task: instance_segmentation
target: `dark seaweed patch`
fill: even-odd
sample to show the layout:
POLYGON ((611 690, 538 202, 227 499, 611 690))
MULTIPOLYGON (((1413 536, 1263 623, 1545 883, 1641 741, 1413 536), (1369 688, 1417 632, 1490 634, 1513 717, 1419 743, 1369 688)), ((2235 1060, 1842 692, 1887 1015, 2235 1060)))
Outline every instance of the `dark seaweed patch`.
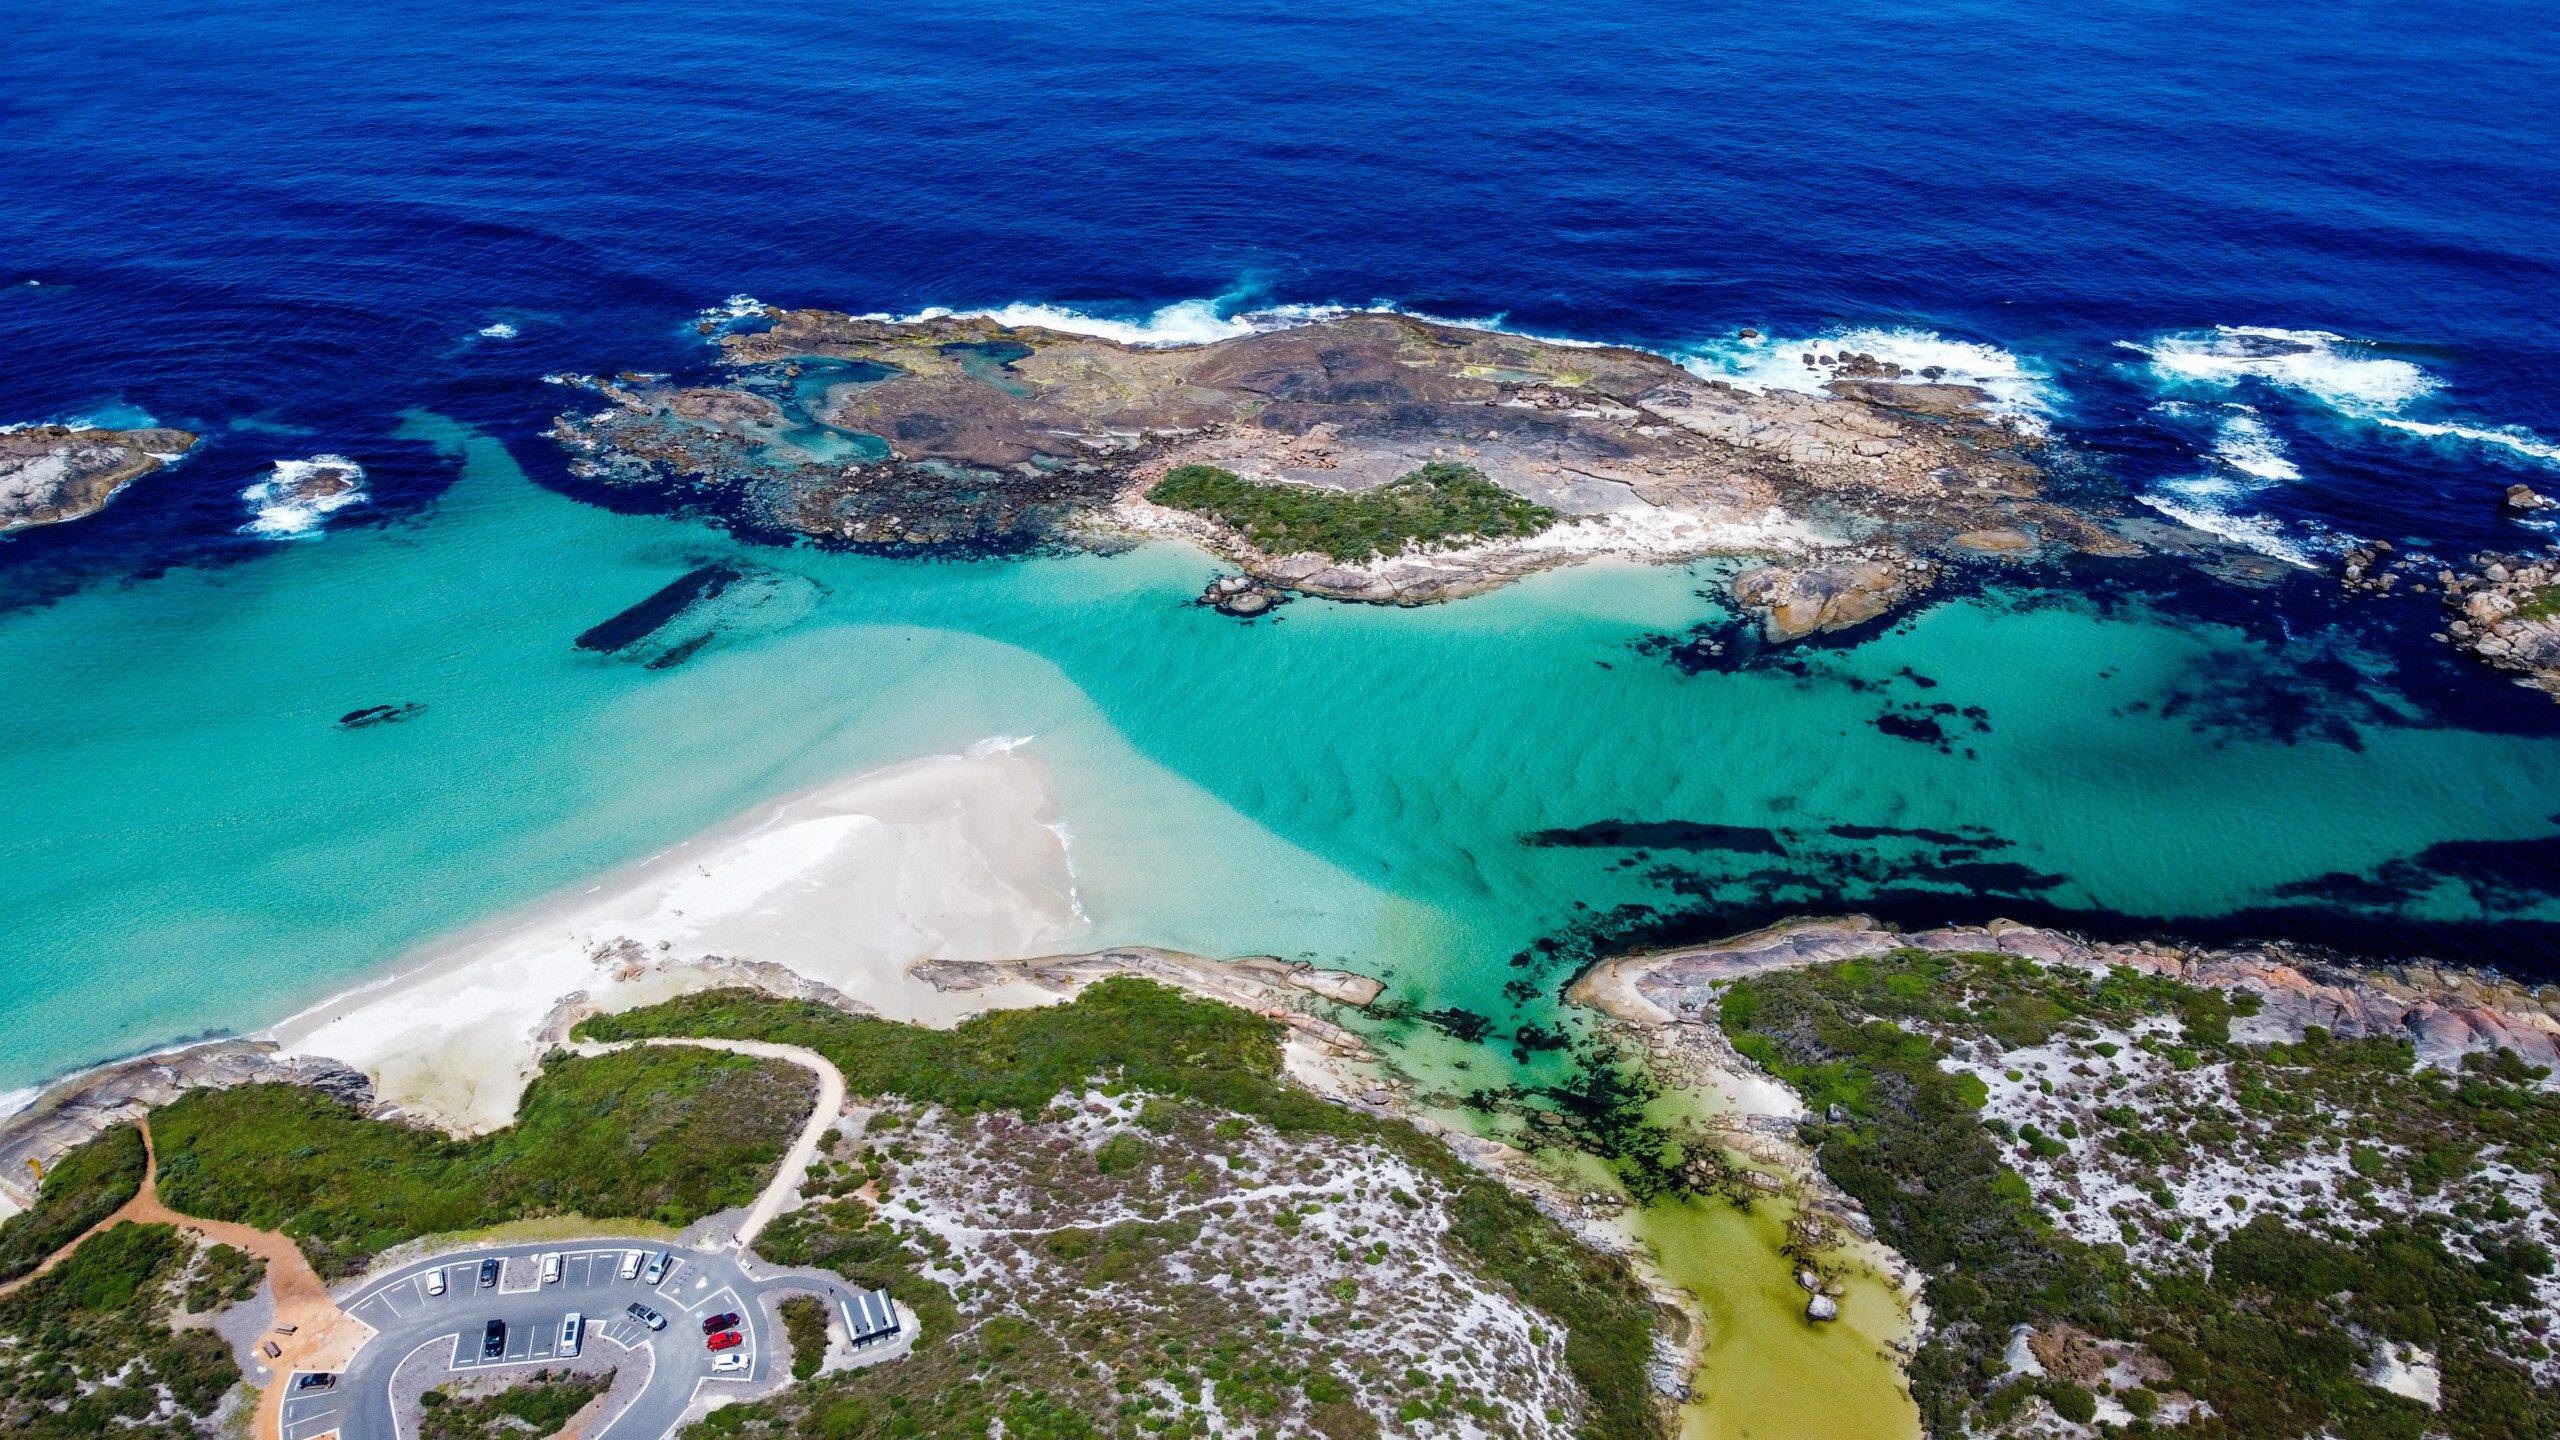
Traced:
POLYGON ((1960 845, 1990 849, 2005 848, 2013 843, 1997 836, 1982 827, 1970 826, 1959 832, 1922 828, 1910 828, 1880 825, 1836 824, 1826 827, 1825 833, 1844 839, 1871 840, 1882 838, 1911 838, 1938 845, 1960 845))
POLYGON ((651 670, 664 670, 674 668, 684 663, 705 647, 714 637, 714 631, 705 630, 671 647, 662 654, 646 662, 643 668, 651 670))
POLYGON ((340 717, 337 723, 341 728, 355 729, 406 721, 423 712, 427 707, 418 701, 398 704, 384 704, 365 707, 348 712, 340 717))
POLYGON ((2560 834, 2517 840, 2462 840, 2434 843, 2413 855, 2389 860, 2364 873, 2332 872, 2279 887, 2272 892, 2279 899, 2314 899, 2328 902, 2377 906, 2403 906, 2439 889, 2446 882, 2460 883, 2483 909, 2517 911, 2560 898, 2560 834))
POLYGON ((1929 745, 1942 751, 1949 749, 1945 732, 1936 716, 1905 710, 1888 710, 1871 722, 1886 735, 1929 745))
POLYGON ((1415 1011, 1412 1018, 1441 1030, 1465 1043, 1478 1043, 1493 1031, 1493 1023, 1489 1017, 1464 1008, 1452 1007, 1447 1009, 1415 1011))
POLYGON ((647 598, 582 633, 574 642, 578 648, 598 652, 616 652, 650 635, 693 603, 715 597, 740 578, 742 573, 729 566, 715 563, 697 568, 651 594, 647 598))
POLYGON ((1715 851, 1754 854, 1786 854, 1786 849, 1776 832, 1767 828, 1672 820, 1654 822, 1611 820, 1569 828, 1540 830, 1523 837, 1526 844, 1540 847, 1657 849, 1694 852, 1715 851))

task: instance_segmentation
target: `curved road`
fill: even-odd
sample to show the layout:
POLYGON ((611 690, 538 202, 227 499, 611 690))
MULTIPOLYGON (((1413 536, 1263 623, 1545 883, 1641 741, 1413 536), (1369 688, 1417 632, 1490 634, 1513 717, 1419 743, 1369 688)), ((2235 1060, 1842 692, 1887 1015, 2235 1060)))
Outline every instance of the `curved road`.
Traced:
POLYGON ((840 1326, 856 1292, 835 1277, 801 1272, 759 1280, 748 1276, 733 1256, 665 1246, 657 1241, 589 1240, 486 1247, 421 1261, 367 1282, 342 1308, 376 1330, 329 1390, 299 1392, 287 1378, 281 1440, 315 1440, 334 1432, 344 1440, 414 1440, 395 1413, 394 1376, 426 1365, 438 1383, 482 1370, 559 1364, 562 1318, 575 1311, 584 1319, 581 1354, 606 1358, 619 1369, 643 1368, 648 1378, 637 1397, 590 1436, 590 1440, 657 1440, 673 1431, 697 1397, 727 1391, 742 1398, 769 1390, 784 1359, 772 1342, 779 1291, 826 1296, 840 1326), (715 1373, 701 1323, 704 1316, 738 1311, 743 1370, 715 1373), (655 1286, 620 1275, 627 1255, 671 1254, 667 1271, 655 1286), (492 1319, 506 1322, 505 1348, 497 1358, 483 1358, 484 1326, 492 1319), (653 1332, 626 1314, 635 1300, 659 1312, 668 1324, 653 1332), (501 1279, 491 1287, 479 1283, 481 1261, 501 1259, 501 1279), (560 1279, 542 1281, 543 1255, 561 1255, 560 1279), (429 1275, 443 1273, 444 1294, 429 1294, 429 1275))

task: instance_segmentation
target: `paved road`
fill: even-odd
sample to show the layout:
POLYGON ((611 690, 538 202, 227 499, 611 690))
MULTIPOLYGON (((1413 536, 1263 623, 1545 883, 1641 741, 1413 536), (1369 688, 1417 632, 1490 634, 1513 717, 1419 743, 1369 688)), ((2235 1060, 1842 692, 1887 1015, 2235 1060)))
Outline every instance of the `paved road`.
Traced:
POLYGON ((602 1355, 624 1371, 640 1366, 648 1376, 641 1395, 590 1440, 659 1440, 671 1432, 698 1391, 761 1392, 784 1359, 770 1342, 771 1321, 756 1300, 770 1291, 824 1291, 834 1308, 850 1301, 854 1292, 839 1283, 799 1276, 752 1280, 731 1256, 674 1248, 668 1271, 656 1286, 620 1276, 624 1257, 635 1249, 651 1255, 669 1247, 650 1242, 586 1240, 483 1248, 420 1262, 366 1284, 342 1308, 376 1329, 331 1389, 311 1393, 287 1389, 281 1440, 317 1440, 334 1431, 344 1440, 414 1440, 414 1426, 393 1412, 394 1372, 428 1367, 438 1383, 482 1370, 557 1365, 563 1318, 574 1310, 584 1318, 583 1355, 602 1355), (740 1313, 742 1371, 714 1372, 700 1321, 727 1310, 740 1313), (503 1354, 483 1358, 484 1325, 493 1318, 507 1323, 503 1354), (626 1313, 635 1300, 665 1316, 667 1327, 653 1333, 626 1313), (479 1284, 480 1263, 493 1256, 503 1261, 500 1282, 491 1288, 479 1284), (542 1255, 562 1254, 561 1279, 540 1281, 542 1255), (445 1275, 445 1294, 429 1295, 427 1277, 438 1270, 445 1275))

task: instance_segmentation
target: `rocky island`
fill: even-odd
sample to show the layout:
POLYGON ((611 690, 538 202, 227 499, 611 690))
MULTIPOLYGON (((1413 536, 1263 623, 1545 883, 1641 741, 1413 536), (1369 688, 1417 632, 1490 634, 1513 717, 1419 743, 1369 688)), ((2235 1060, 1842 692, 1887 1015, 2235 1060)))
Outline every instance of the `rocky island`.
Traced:
POLYGON ((124 486, 172 461, 194 446, 198 436, 173 429, 116 430, 38 425, 0 430, 0 533, 78 519, 99 510, 124 486))
POLYGON ((1541 569, 1608 553, 1666 560, 1728 554, 1765 560, 1740 590, 1777 640, 1863 623, 1926 589, 1947 566, 2057 551, 2137 552, 2093 515, 2049 497, 2033 428, 1992 413, 1987 392, 1855 354, 1801 356, 1821 393, 1737 388, 1640 349, 1549 341, 1380 313, 1352 313, 1199 345, 1152 347, 963 315, 896 321, 817 310, 769 310, 719 337, 721 381, 687 386, 657 376, 561 377, 609 400, 601 411, 561 415, 553 428, 582 477, 719 494, 758 523, 834 541, 904 550, 1100 542, 1126 534, 1186 536, 1230 560, 1262 586, 1346 600, 1414 605, 1476 593, 1541 569))

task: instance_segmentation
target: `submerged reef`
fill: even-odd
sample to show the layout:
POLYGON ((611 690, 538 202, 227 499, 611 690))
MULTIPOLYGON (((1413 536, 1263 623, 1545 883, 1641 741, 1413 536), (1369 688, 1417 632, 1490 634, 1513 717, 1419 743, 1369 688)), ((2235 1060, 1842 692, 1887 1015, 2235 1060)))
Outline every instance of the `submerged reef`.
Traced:
POLYGON ((1743 390, 1642 350, 1554 342, 1379 313, 1346 314, 1199 345, 1158 348, 963 315, 896 321, 817 310, 771 310, 720 338, 719 382, 687 386, 657 376, 561 377, 612 402, 554 423, 576 475, 604 483, 666 486, 690 500, 714 494, 758 524, 842 543, 912 551, 1108 543, 1127 534, 1190 537, 1272 587, 1347 600, 1413 605, 1477 593, 1544 568, 1606 553, 1670 559, 1726 554, 1784 558, 1745 594, 1780 639, 1871 619, 1921 591, 1943 564, 2004 562, 2037 552, 2137 553, 2096 516, 2048 497, 2034 429, 1994 413, 1988 392, 1851 356, 1832 361, 1825 393, 1743 390))
POLYGON ((186 453, 199 439, 192 433, 169 429, 115 430, 42 425, 0 430, 0 534, 24 528, 79 519, 99 510, 124 486, 186 453))

